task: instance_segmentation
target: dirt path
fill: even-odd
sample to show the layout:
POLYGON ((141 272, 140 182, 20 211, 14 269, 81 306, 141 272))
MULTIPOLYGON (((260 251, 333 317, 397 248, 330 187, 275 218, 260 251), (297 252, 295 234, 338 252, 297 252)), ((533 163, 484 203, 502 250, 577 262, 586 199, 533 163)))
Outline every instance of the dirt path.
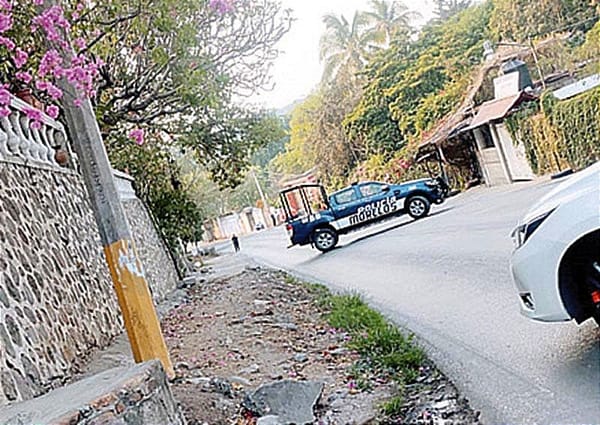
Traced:
MULTIPOLYGON (((175 396, 179 401, 190 424, 255 424, 257 419, 243 408, 247 395, 262 384, 285 379, 317 381, 324 383, 323 393, 315 412, 319 425, 385 423, 379 414, 381 402, 398 394, 399 389, 382 377, 372 376, 364 392, 349 375, 349 368, 360 358, 345 347, 349 335, 328 326, 323 316, 324 310, 318 303, 319 295, 311 287, 299 284, 284 273, 248 266, 243 272, 227 278, 222 272, 189 288, 185 300, 162 320, 163 329, 177 374, 172 387, 175 396)), ((458 423, 477 423, 477 416, 459 396, 453 386, 427 361, 416 381, 404 390, 403 417, 386 423, 458 423)), ((216 269, 222 268, 224 263, 230 270, 238 272, 243 268, 232 266, 236 262, 226 258, 218 260, 216 269)))
POLYGON ((230 278, 212 280, 189 290, 189 302, 173 311, 163 322, 164 333, 179 377, 173 387, 174 394, 184 407, 186 416, 191 424, 220 424, 241 423, 240 407, 246 391, 253 389, 264 383, 288 378, 320 381, 325 383, 322 401, 344 400, 336 410, 334 406, 323 407, 319 413, 324 423, 346 423, 356 419, 362 424, 376 416, 376 403, 390 395, 388 385, 383 383, 376 386, 371 393, 358 393, 347 378, 347 369, 357 358, 343 348, 346 335, 329 328, 321 317, 322 312, 315 303, 315 296, 306 288, 293 283, 281 273, 260 269, 249 269, 242 273, 230 278))

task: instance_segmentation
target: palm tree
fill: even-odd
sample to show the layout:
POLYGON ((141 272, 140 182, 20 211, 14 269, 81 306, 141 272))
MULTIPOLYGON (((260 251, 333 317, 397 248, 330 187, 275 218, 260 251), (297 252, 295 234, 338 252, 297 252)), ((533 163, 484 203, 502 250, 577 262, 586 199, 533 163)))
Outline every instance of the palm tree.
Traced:
POLYGON ((434 8, 434 13, 437 17, 437 20, 441 22, 446 20, 466 9, 471 6, 472 2, 471 0, 433 0, 434 8))
POLYGON ((412 11, 401 1, 394 0, 390 2, 386 0, 370 0, 370 6, 372 11, 365 12, 365 15, 369 20, 373 26, 373 30, 376 34, 378 42, 387 47, 392 36, 398 33, 403 33, 408 35, 412 29, 411 25, 411 21, 420 17, 420 13, 412 11))
POLYGON ((320 43, 320 60, 325 64, 323 76, 323 82, 331 81, 337 74, 340 69, 346 68, 353 73, 360 71, 364 66, 366 62, 366 54, 369 47, 375 40, 374 34, 370 27, 368 18, 362 13, 356 11, 351 23, 342 15, 339 17, 332 14, 328 14, 323 17, 323 21, 326 27, 325 32, 321 38, 320 43))

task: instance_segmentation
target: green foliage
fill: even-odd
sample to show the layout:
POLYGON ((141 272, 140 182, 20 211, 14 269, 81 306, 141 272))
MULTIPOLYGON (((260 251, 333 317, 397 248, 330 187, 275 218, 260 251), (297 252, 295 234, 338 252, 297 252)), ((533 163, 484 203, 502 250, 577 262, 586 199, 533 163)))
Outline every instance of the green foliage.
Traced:
POLYGON ((341 124, 345 116, 355 105, 361 94, 359 79, 352 74, 348 74, 344 68, 338 74, 336 82, 324 85, 320 91, 310 96, 293 110, 290 122, 290 140, 285 152, 277 157, 274 161, 275 168, 282 173, 296 174, 305 172, 314 168, 323 183, 333 188, 344 182, 361 158, 361 148, 360 143, 351 143, 346 136, 341 124))
POLYGON ((225 14, 216 13, 205 0, 118 0, 93 3, 74 28, 75 33, 94 41, 87 47, 93 55, 102 58, 105 63, 100 72, 98 95, 95 99, 96 114, 111 161, 116 168, 129 172, 135 178, 137 193, 153 210, 163 232, 172 242, 177 234, 184 240, 198 237, 200 227, 210 209, 198 203, 203 199, 191 189, 190 180, 181 174, 181 158, 188 157, 188 163, 199 169, 197 173, 212 178, 222 187, 232 187, 242 182, 252 154, 274 141, 281 140, 285 132, 279 120, 261 111, 255 111, 234 106, 231 99, 234 94, 246 95, 268 84, 270 66, 277 53, 274 46, 289 28, 291 18, 278 2, 270 0, 237 2, 234 10, 225 14), (142 128, 146 134, 144 146, 136 146, 124 136, 133 128, 142 128), (188 217, 176 217, 185 213, 188 217))
POLYGON ((490 23, 490 27, 496 40, 510 40, 520 42, 525 41, 529 38, 537 38, 556 31, 563 31, 567 29, 588 29, 594 23, 588 20, 596 14, 594 4, 588 0, 540 0, 533 2, 526 0, 494 0, 495 8, 490 23))
POLYGON ((444 21, 450 18, 466 9, 473 3, 469 0, 433 0, 432 2, 434 5, 434 13, 439 21, 444 21))
POLYGON ((316 303, 323 311, 328 324, 336 330, 345 332, 349 338, 346 346, 361 356, 348 368, 348 376, 359 391, 368 391, 372 389, 374 376, 391 379, 396 382, 397 394, 381 405, 381 412, 388 419, 396 418, 403 405, 404 386, 415 380, 425 359, 425 354, 413 341, 413 336, 406 336, 394 325, 385 319, 383 315, 370 307, 357 295, 334 295, 323 285, 302 282, 291 276, 285 274, 285 282, 289 284, 302 285, 313 295, 316 303))
POLYGON ((348 295, 346 296, 332 297, 331 302, 331 310, 327 317, 328 324, 336 328, 343 329, 348 332, 358 333, 372 329, 379 329, 386 326, 386 321, 381 314, 372 309, 357 295, 348 295))
POLYGON ((507 126, 515 140, 520 140, 525 146, 527 156, 534 172, 540 174, 558 171, 567 167, 571 167, 577 169, 585 167, 600 159, 600 89, 598 88, 564 101, 558 101, 549 93, 543 96, 541 112, 535 107, 514 114, 507 119, 507 126))
MULTIPOLYGON (((599 63, 600 28, 596 22, 600 7, 587 0, 543 0, 537 3, 520 0, 488 0, 483 2, 455 1, 434 1, 439 15, 424 27, 415 41, 407 37, 407 31, 390 32, 385 44, 362 55, 369 62, 355 76, 353 93, 359 93, 357 97, 331 96, 330 87, 322 87, 317 97, 306 102, 311 113, 304 113, 300 132, 295 133, 296 122, 292 122, 292 137, 287 152, 278 159, 281 171, 302 172, 314 167, 330 186, 344 185, 349 180, 369 178, 393 181, 422 176, 426 171, 412 163, 419 143, 427 139, 447 117, 463 104, 471 86, 479 83, 484 40, 501 40, 523 42, 557 30, 570 30, 574 33, 567 39, 538 44, 539 65, 545 75, 574 68, 583 61, 599 63)), ((592 112, 577 113, 578 103, 567 114, 560 111, 567 106, 545 95, 542 102, 545 115, 535 113, 521 131, 524 138, 532 138, 527 148, 527 154, 539 173, 563 167, 567 163, 582 164, 584 155, 596 156, 596 149, 575 140, 567 140, 560 129, 568 128, 580 139, 597 136, 590 129, 592 112), (569 121, 585 120, 586 131, 579 127, 575 130, 569 121)), ((463 159, 474 156, 465 150, 457 162, 445 166, 457 187, 468 184, 473 177, 473 171, 463 159)), ((470 93, 477 104, 492 97, 494 72, 488 72, 478 93, 470 93)), ((373 11, 364 16, 378 15, 379 22, 386 21, 381 17, 390 16, 389 4, 372 1, 373 11)), ((334 82, 343 94, 353 87, 348 75, 339 74, 334 82)), ((585 72, 589 73, 593 66, 588 66, 585 72)))
POLYGON ((229 107, 216 110, 207 110, 202 121, 194 121, 183 130, 184 135, 180 140, 180 144, 196 153, 196 158, 199 163, 208 169, 213 180, 223 188, 233 188, 243 181, 246 170, 250 164, 250 159, 253 154, 271 143, 284 139, 286 135, 286 130, 281 119, 269 113, 263 111, 255 112, 234 107, 229 107))
POLYGON ((370 5, 371 11, 367 11, 363 13, 373 25, 373 37, 376 42, 384 46, 388 45, 392 37, 408 37, 412 31, 412 20, 421 16, 418 13, 410 11, 408 7, 401 1, 393 0, 394 1, 382 0, 371 0, 370 5))
POLYGON ((307 98, 293 109, 289 123, 290 129, 290 139, 285 148, 285 151, 276 156, 273 162, 274 167, 282 173, 299 174, 311 169, 317 162, 317 151, 313 147, 316 132, 315 123, 322 107, 323 103, 323 97, 318 93, 314 93, 307 98))
POLYGON ((149 206, 163 235, 166 239, 170 247, 175 248, 178 237, 185 242, 199 240, 201 236, 201 225, 203 221, 200 208, 193 201, 189 194, 182 186, 179 180, 179 169, 173 160, 167 146, 161 146, 157 139, 152 140, 142 146, 133 145, 130 140, 124 138, 114 139, 109 154, 113 167, 137 177, 134 183, 137 195, 149 206))
POLYGON ((600 159, 600 87, 571 99, 558 103, 550 116, 551 123, 557 130, 559 140, 564 148, 563 152, 569 164, 577 169, 585 167, 600 159))
POLYGON ((401 412, 404 405, 404 398, 402 395, 398 395, 383 403, 381 406, 382 413, 388 417, 394 417, 398 416, 401 412))
POLYGON ((162 232, 172 250, 178 249, 177 240, 180 239, 184 242, 201 240, 202 232, 203 217, 200 212, 197 206, 184 191, 165 188, 161 189, 154 193, 149 204, 151 210, 157 218, 162 232))
MULTIPOLYGON (((589 60, 594 61, 597 63, 595 72, 600 72, 600 64, 598 64, 598 58, 600 58, 600 21, 598 21, 590 31, 586 35, 584 44, 578 49, 578 54, 581 60, 589 60)), ((598 7, 600 14, 600 4, 598 7)))
POLYGON ((342 296, 332 296, 330 300, 330 311, 327 317, 328 323, 335 328, 342 329, 352 335, 347 347, 355 350, 367 360, 369 367, 380 373, 384 373, 403 382, 409 382, 415 378, 417 372, 425 357, 423 351, 414 345, 411 337, 407 337, 394 325, 390 323, 378 312, 372 309, 357 295, 344 295, 342 296))
POLYGON ((481 46, 487 35, 487 28, 492 6, 489 1, 481 5, 467 9, 442 24, 431 24, 425 28, 417 41, 408 46, 401 40, 392 42, 391 47, 374 58, 365 71, 368 82, 358 106, 346 118, 344 125, 350 139, 365 139, 367 155, 384 154, 390 155, 408 144, 410 140, 429 130, 441 118, 453 110, 460 101, 469 82, 468 77, 473 66, 481 60, 481 46))
POLYGON ((320 41, 320 58, 325 64, 323 80, 328 82, 335 78, 340 70, 344 70, 352 72, 358 72, 362 67, 363 63, 369 44, 375 41, 376 35, 371 31, 369 31, 369 20, 365 15, 357 11, 354 15, 352 21, 348 21, 343 15, 339 17, 332 14, 325 15, 323 19, 326 29, 320 41))

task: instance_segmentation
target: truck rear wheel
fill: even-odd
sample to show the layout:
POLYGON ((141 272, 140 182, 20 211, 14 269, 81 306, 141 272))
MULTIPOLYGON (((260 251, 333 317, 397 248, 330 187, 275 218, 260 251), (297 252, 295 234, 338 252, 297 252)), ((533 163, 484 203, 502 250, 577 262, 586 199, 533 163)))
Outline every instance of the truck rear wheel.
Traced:
POLYGON ((313 235, 313 242, 315 246, 319 251, 324 252, 329 251, 335 247, 338 241, 338 235, 336 231, 330 228, 320 228, 314 230, 313 235))

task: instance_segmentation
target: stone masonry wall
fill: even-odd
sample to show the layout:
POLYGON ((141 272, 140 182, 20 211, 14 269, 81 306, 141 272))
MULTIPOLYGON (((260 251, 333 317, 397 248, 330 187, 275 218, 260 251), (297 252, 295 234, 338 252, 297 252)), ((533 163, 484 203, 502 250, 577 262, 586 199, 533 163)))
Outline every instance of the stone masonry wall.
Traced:
POLYGON ((126 174, 115 171, 115 182, 130 226, 137 250, 143 265, 146 276, 155 304, 165 299, 167 295, 175 289, 179 280, 175 266, 169 254, 168 249, 156 228, 145 205, 136 196, 131 183, 133 179, 126 174))
POLYGON ((179 410, 171 392, 164 372, 159 361, 156 360, 126 368, 111 369, 86 379, 53 391, 37 399, 19 403, 0 411, 0 423, 14 425, 44 424, 49 425, 121 425, 129 424, 150 425, 184 425, 185 421, 179 410))
POLYGON ((0 406, 12 401, 32 398, 59 384, 70 375, 75 361, 93 347, 104 347, 117 335, 122 332, 122 320, 104 257, 96 225, 81 177, 72 170, 46 170, 40 167, 0 161, 0 406))
POLYGON ((168 253, 165 244, 159 235, 143 203, 138 199, 124 200, 122 204, 125 210, 128 221, 130 225, 138 253, 144 266, 146 277, 150 287, 155 304, 163 300, 171 292, 175 289, 179 279, 172 260, 168 253))

